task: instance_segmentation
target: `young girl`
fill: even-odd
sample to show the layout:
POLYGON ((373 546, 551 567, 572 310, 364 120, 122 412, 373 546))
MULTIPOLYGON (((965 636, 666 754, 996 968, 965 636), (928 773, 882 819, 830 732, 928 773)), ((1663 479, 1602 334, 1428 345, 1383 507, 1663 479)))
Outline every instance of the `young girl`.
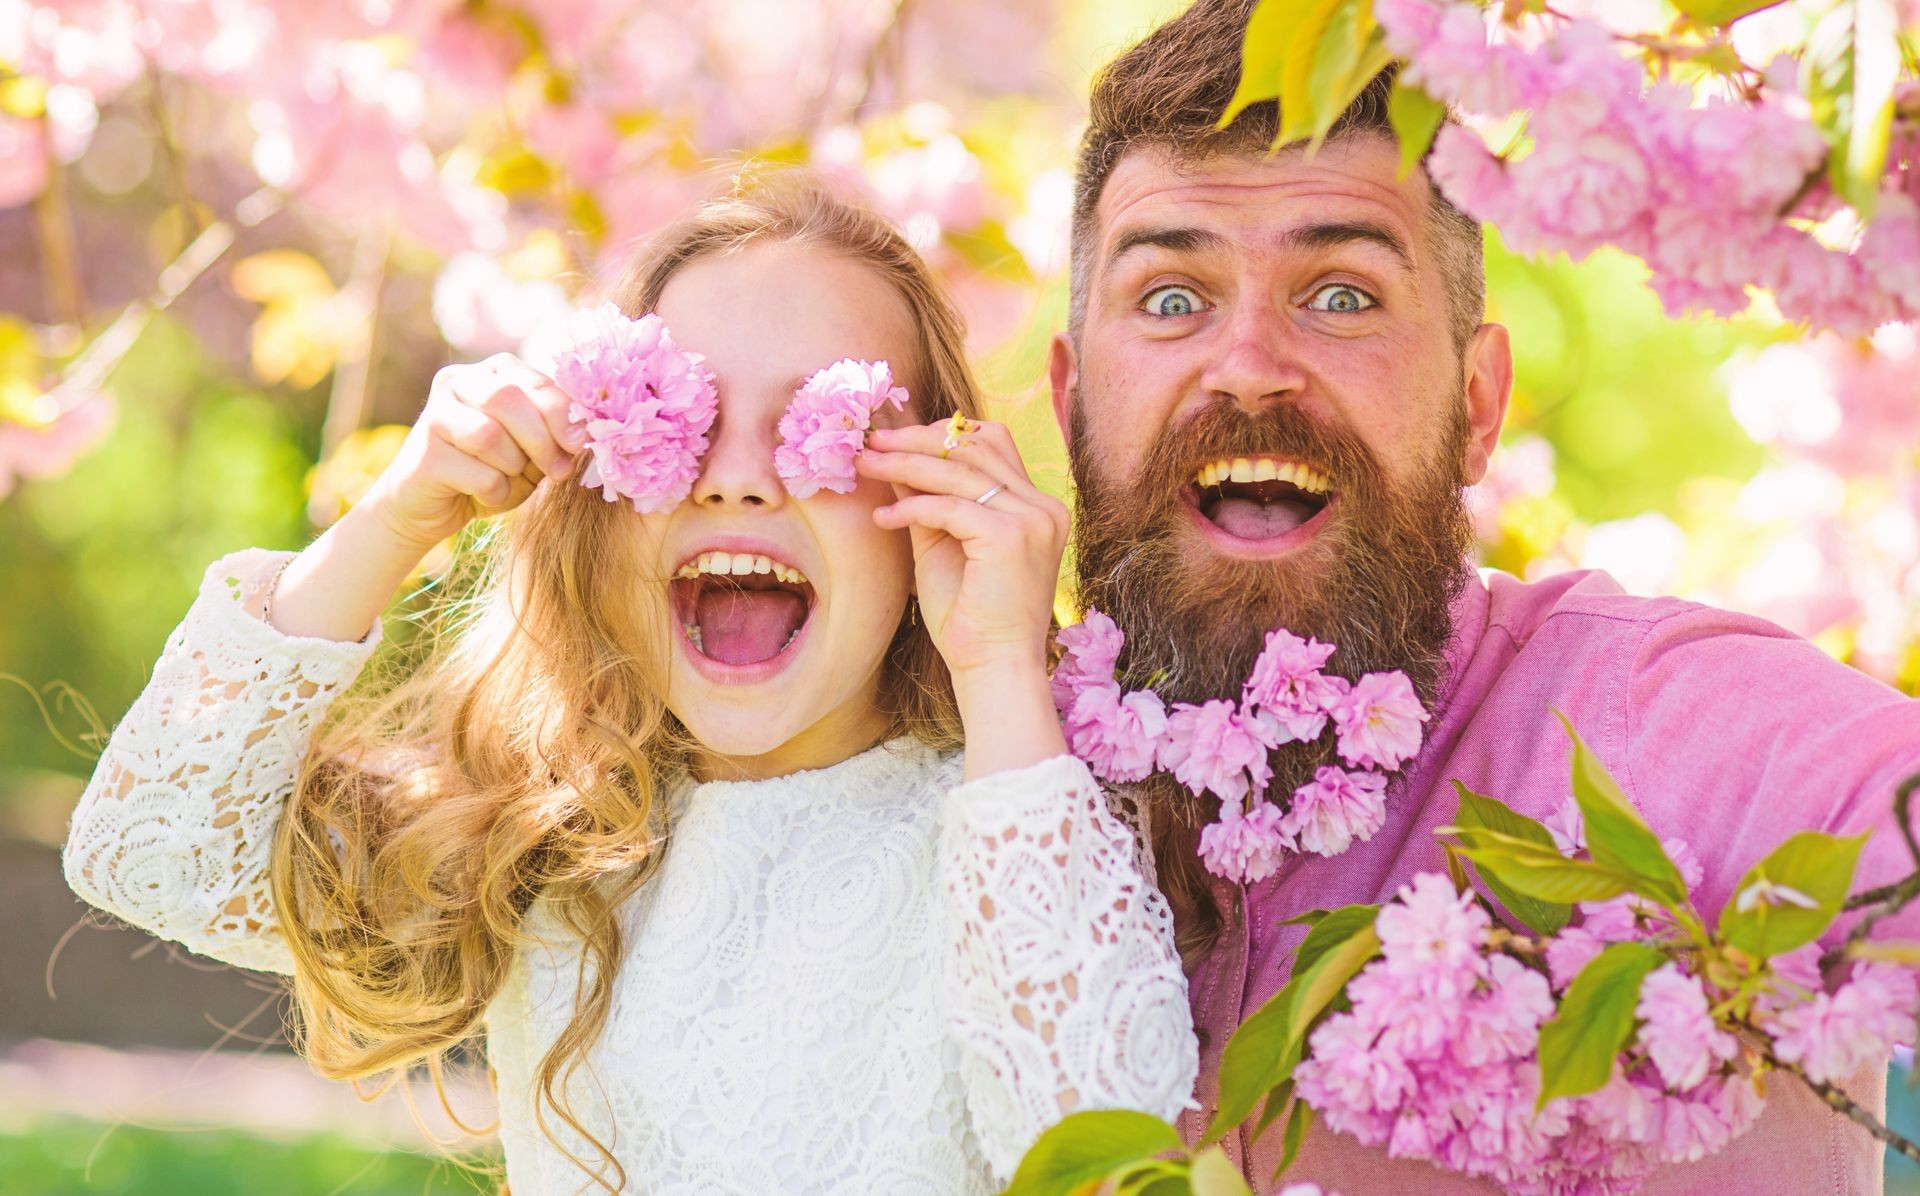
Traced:
POLYGON ((138 701, 116 729, 74 817, 64 859, 69 883, 94 905, 208 956, 293 977, 305 1054, 331 1078, 383 1076, 442 1055, 484 1027, 511 1190, 949 1192, 994 1191, 1042 1129, 1077 1108, 1131 1106, 1171 1118, 1187 1103, 1198 1060, 1167 908, 1085 767, 1067 753, 1046 686, 1045 644, 1065 511, 1031 485, 1004 427, 984 423, 949 446, 943 420, 977 403, 956 321, 918 257, 880 220, 801 185, 708 203, 659 237, 612 299, 630 316, 653 312, 717 379, 718 413, 690 495, 670 510, 644 516, 580 483, 587 460, 555 382, 511 356, 442 369, 400 454, 362 501, 300 554, 245 550, 216 561, 138 701), (841 358, 889 362, 911 393, 910 417, 882 409, 850 492, 792 497, 775 468, 779 420, 800 379, 841 358), (383 692, 345 694, 382 638, 380 614, 426 552, 472 519, 507 510, 473 598, 460 602, 431 653, 383 692))

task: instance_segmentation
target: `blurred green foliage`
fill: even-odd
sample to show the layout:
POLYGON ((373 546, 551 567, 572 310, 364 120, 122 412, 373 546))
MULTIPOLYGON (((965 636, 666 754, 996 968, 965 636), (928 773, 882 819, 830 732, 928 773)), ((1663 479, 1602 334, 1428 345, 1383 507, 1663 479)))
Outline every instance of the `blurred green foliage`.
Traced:
POLYGON ((454 1162, 414 1153, 370 1149, 333 1135, 315 1135, 283 1140, 234 1130, 200 1131, 161 1130, 65 1119, 41 1123, 24 1132, 0 1134, 0 1185, 8 1196, 254 1196, 270 1191, 275 1196, 459 1196, 495 1190, 492 1182, 454 1162))
MULTIPOLYGON (((317 428, 305 427, 286 396, 262 392, 210 364, 209 356, 184 327, 162 316, 149 327, 112 382, 121 413, 111 438, 61 478, 25 484, 0 506, 0 668, 37 688, 66 681, 111 724, 139 692, 169 631, 189 604, 205 565, 220 554, 249 545, 298 546, 306 534, 303 479, 317 440, 317 428)), ((44 768, 85 775, 92 765, 59 746, 25 693, 9 685, 0 702, 0 768, 44 768)), ((85 728, 64 717, 59 724, 71 734, 85 728)), ((0 800, 8 788, 0 771, 0 800)))

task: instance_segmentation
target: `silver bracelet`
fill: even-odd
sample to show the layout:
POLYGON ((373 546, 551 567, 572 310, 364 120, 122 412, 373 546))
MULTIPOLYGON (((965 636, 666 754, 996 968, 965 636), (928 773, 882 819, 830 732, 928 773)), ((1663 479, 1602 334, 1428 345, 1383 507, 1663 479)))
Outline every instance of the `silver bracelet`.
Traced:
POLYGON ((282 575, 298 556, 289 556, 275 572, 265 590, 263 597, 261 618, 269 627, 273 626, 271 615, 271 603, 276 591, 282 575))

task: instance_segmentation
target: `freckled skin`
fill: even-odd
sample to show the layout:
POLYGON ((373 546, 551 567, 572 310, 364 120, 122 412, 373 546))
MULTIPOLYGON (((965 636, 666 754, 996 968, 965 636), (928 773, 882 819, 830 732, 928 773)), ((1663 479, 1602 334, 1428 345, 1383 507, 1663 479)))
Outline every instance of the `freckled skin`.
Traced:
MULTIPOLYGON (((1451 344, 1445 283, 1432 249, 1425 175, 1396 180, 1397 149, 1389 139, 1360 135, 1326 146, 1310 163, 1298 149, 1267 157, 1223 157, 1196 164, 1176 164, 1159 149, 1132 150, 1113 171, 1099 200, 1086 314, 1078 345, 1065 333, 1054 338, 1050 366, 1055 411, 1064 433, 1076 391, 1084 409, 1087 442, 1076 446, 1114 486, 1134 478, 1147 449, 1198 411, 1227 400, 1252 412, 1268 404, 1295 403, 1310 417, 1355 434, 1371 450, 1390 483, 1406 479, 1442 439, 1448 407, 1464 391, 1470 432, 1463 474, 1470 485, 1484 476, 1511 390, 1511 360, 1505 328, 1483 323, 1460 354, 1451 344), (1411 270, 1384 246, 1362 240, 1315 248, 1287 244, 1288 232, 1324 222, 1365 223, 1396 237, 1411 253, 1411 270), (1194 248, 1136 247, 1109 264, 1109 250, 1130 232, 1149 228, 1194 228, 1218 243, 1194 248)), ((1210 551, 1196 533, 1184 550, 1210 551)))

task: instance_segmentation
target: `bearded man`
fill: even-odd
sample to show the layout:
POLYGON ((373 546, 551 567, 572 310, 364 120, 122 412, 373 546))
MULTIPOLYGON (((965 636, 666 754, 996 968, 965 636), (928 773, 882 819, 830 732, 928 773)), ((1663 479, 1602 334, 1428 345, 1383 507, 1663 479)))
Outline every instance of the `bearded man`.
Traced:
MULTIPOLYGON (((1472 568, 1464 490, 1488 473, 1513 378, 1507 330, 1485 321, 1481 229, 1436 192, 1422 169, 1401 180, 1383 76, 1346 112, 1319 154, 1266 150, 1277 129, 1274 103, 1255 104, 1221 132, 1215 125, 1235 87, 1249 0, 1201 0, 1106 67, 1096 82, 1076 175, 1070 328, 1053 343, 1050 380, 1079 495, 1074 551, 1083 601, 1112 615, 1128 637, 1122 672, 1174 702, 1236 697, 1271 627, 1337 644, 1331 672, 1405 671, 1431 713, 1422 749, 1388 789, 1385 827, 1339 856, 1294 855, 1271 877, 1243 886, 1206 874, 1195 853, 1197 832, 1217 810, 1160 776, 1142 792, 1162 884, 1173 902, 1203 1051, 1197 1102, 1181 1129, 1195 1141, 1216 1110, 1221 1049, 1236 1026, 1280 988, 1304 928, 1283 922, 1310 908, 1388 901, 1413 874, 1445 867, 1434 829, 1453 821, 1456 780, 1544 820, 1569 795, 1570 743, 1551 711, 1565 712, 1658 833, 1686 838, 1706 870, 1695 892, 1704 912, 1717 911, 1745 869, 1796 828, 1848 833, 1874 827, 1854 887, 1881 884, 1911 870, 1889 807, 1898 781, 1920 768, 1920 703, 1833 661, 1806 642, 1763 620, 1670 599, 1630 598, 1604 573, 1575 572, 1534 583, 1472 568)), ((1792 1080, 1776 1077, 1763 1118, 1719 1155, 1658 1173, 1648 1192, 1878 1192, 1879 1145, 1792 1080)), ((1347 1194, 1492 1192, 1493 1186, 1370 1149, 1316 1124, 1290 1174, 1347 1194)), ((1330 759, 1331 745, 1294 745, 1275 751, 1269 793, 1282 800, 1330 759)), ((1274 1130, 1249 1150, 1244 1131, 1224 1143, 1251 1182, 1267 1190, 1283 1144, 1274 1130)), ((1885 1068, 1868 1067, 1843 1086, 1871 1110, 1883 1108, 1885 1068)))

